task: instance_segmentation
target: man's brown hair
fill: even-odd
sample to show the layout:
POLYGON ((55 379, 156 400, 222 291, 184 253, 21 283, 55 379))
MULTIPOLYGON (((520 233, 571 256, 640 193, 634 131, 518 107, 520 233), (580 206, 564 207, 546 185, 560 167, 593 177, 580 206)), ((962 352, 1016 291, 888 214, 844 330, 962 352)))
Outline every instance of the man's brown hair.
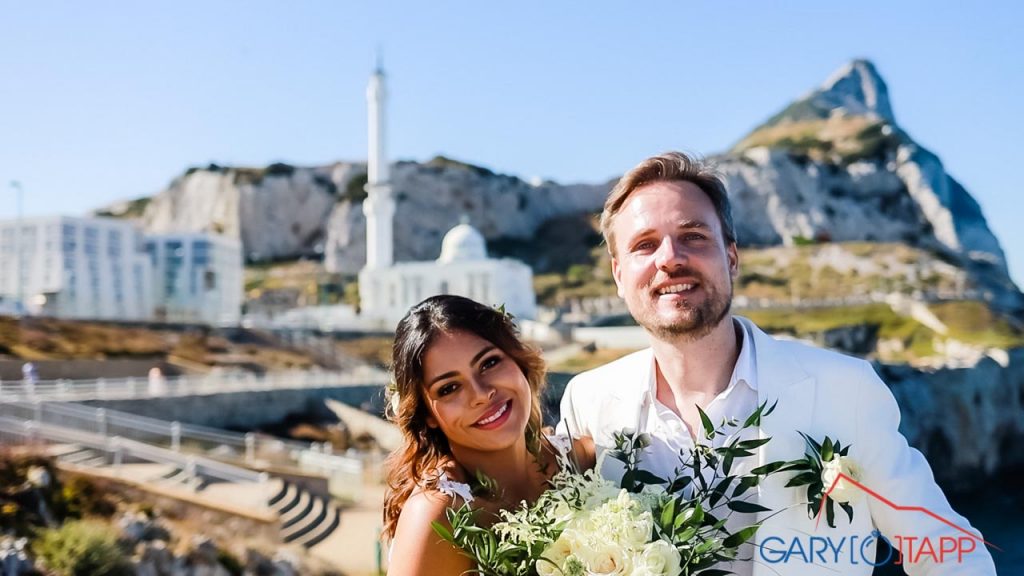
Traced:
POLYGON ((623 175, 609 194, 604 206, 600 221, 600 227, 610 254, 615 257, 614 238, 612 232, 613 220, 627 199, 635 190, 646 185, 659 182, 690 182, 702 190, 709 198, 721 223, 723 237, 728 245, 737 242, 731 207, 724 183, 710 164, 703 160, 680 152, 670 151, 647 159, 623 175))

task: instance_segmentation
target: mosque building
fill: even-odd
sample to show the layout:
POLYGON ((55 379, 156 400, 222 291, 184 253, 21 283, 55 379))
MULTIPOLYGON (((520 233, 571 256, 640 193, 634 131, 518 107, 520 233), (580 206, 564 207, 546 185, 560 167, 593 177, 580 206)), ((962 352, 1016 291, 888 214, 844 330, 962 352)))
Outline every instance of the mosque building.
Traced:
POLYGON ((451 294, 465 296, 489 305, 502 306, 517 318, 534 319, 537 311, 531 268, 518 260, 488 258, 485 239, 465 218, 443 237, 440 257, 435 261, 393 262, 393 228, 396 204, 389 177, 389 167, 385 152, 385 104, 387 98, 384 73, 379 66, 370 79, 367 91, 369 114, 369 150, 366 191, 368 195, 363 204, 367 236, 367 258, 365 267, 359 272, 360 315, 366 324, 393 327, 413 305, 432 295, 451 294))

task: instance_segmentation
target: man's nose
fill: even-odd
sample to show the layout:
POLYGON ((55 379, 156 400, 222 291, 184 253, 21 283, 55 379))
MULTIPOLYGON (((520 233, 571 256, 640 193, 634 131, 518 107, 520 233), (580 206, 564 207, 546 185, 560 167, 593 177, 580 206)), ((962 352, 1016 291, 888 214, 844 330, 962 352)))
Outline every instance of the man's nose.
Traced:
POLYGON ((682 246, 670 237, 666 237, 659 246, 655 255, 656 259, 656 264, 659 269, 665 271, 671 271, 683 265, 687 258, 685 251, 682 246))

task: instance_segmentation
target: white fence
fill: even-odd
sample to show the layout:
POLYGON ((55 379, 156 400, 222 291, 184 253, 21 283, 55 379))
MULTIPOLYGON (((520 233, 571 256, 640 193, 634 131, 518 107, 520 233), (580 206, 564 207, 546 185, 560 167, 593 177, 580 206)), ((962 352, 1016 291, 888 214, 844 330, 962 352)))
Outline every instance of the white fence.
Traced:
POLYGON ((0 418, 21 423, 20 434, 34 430, 48 430, 52 436, 59 433, 60 441, 85 445, 91 447, 105 438, 134 442, 138 453, 143 445, 167 453, 199 456, 205 460, 250 467, 288 469, 327 476, 330 494, 354 500, 360 496, 363 483, 380 468, 378 459, 371 455, 331 453, 329 444, 305 443, 252 433, 238 433, 206 427, 160 420, 113 410, 88 406, 35 400, 0 402, 0 418))
POLYGON ((0 401, 41 399, 73 402, 104 399, 113 400, 143 398, 217 394, 222 393, 292 389, 330 388, 350 386, 381 385, 388 383, 387 373, 381 370, 367 367, 361 367, 346 372, 306 371, 273 372, 263 375, 241 372, 231 372, 150 379, 144 378, 97 379, 93 380, 60 380, 40 381, 18 380, 0 381, 0 401))
MULTIPOLYGON (((88 448, 106 455, 110 466, 117 470, 120 466, 135 461, 149 462, 168 465, 180 469, 188 478, 195 479, 200 477, 235 483, 256 483, 267 486, 269 477, 266 473, 257 472, 194 454, 186 454, 117 436, 109 436, 70 429, 50 424, 4 416, 0 416, 0 436, 6 444, 20 444, 24 445, 58 443, 69 443, 88 448)), ((267 509, 266 498, 262 498, 262 509, 267 509)))

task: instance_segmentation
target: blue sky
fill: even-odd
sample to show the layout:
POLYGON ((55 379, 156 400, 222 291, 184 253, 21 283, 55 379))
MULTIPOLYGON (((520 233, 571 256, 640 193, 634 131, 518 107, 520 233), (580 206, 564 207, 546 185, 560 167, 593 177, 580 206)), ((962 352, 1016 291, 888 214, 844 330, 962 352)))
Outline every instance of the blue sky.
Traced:
POLYGON ((563 182, 604 180, 619 174, 649 154, 673 148, 709 154, 727 149, 750 129, 854 57, 870 57, 888 83, 898 124, 942 158, 948 170, 976 197, 1007 252, 1015 279, 1024 280, 1024 229, 1016 180, 1024 123, 1018 104, 1024 89, 1024 11, 1019 3, 862 2, 856 5, 818 2, 357 2, 323 1, 28 2, 0 1, 0 219, 15 215, 12 178, 24 185, 26 214, 81 213, 116 200, 154 194, 189 166, 209 163, 263 165, 277 160, 306 165, 366 158, 365 86, 378 47, 382 50, 391 88, 389 139, 393 158, 424 160, 440 153, 526 178, 543 177, 563 182))

